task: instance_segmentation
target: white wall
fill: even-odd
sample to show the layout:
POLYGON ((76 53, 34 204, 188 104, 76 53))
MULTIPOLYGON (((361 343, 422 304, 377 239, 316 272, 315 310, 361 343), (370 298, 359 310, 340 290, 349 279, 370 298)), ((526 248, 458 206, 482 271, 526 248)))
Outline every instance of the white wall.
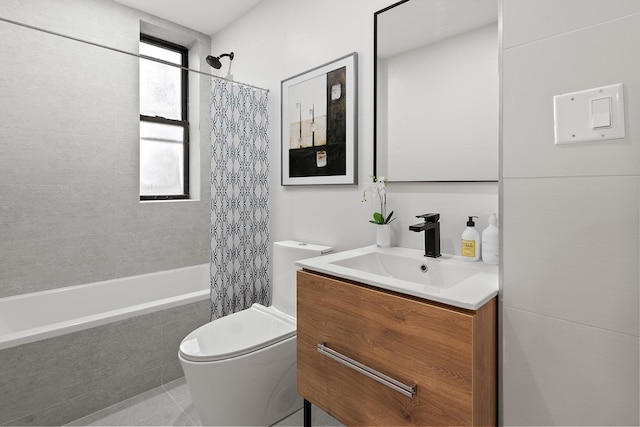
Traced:
POLYGON ((640 127, 640 63, 636 41, 640 35, 640 2, 633 0, 505 0, 504 5, 503 97, 503 253, 502 422, 506 425, 639 425, 639 285, 640 127), (625 83, 627 135, 626 139, 561 146, 554 145, 552 96, 614 83, 625 83))
MULTIPOLYGON (((633 130, 640 125, 640 65, 634 41, 640 33, 640 3, 634 0, 507 0, 504 11, 503 180, 501 186, 503 210, 502 321, 501 422, 508 425, 591 424, 638 424, 638 332, 640 233, 639 219, 640 187, 640 143, 633 130), (620 141, 560 147, 553 146, 552 95, 618 82, 626 83, 627 139, 620 141)), ((270 89, 271 141, 271 239, 293 238, 332 245, 340 250, 372 243, 374 233, 367 222, 374 205, 360 203, 360 194, 372 169, 372 116, 373 12, 394 2, 385 0, 365 0, 306 2, 295 0, 263 0, 254 10, 214 37, 212 53, 235 50, 232 71, 236 79, 270 89), (279 81, 353 51, 359 52, 359 186, 287 188, 280 187, 280 99, 279 81)), ((464 226, 465 216, 495 210, 498 203, 495 184, 391 184, 389 206, 398 212, 399 220, 395 222, 395 244, 420 249, 423 238, 406 230, 414 215, 432 210, 442 213, 443 251, 459 251, 459 236, 464 226)), ((478 226, 486 226, 486 215, 478 226)))
MULTIPOLYGON (((270 231, 272 240, 291 238, 329 245, 341 250, 372 244, 375 240, 375 226, 367 222, 376 208, 375 203, 361 203, 361 192, 371 180, 373 153, 373 12, 392 4, 394 0, 325 0, 318 2, 291 0, 264 0, 247 14, 212 38, 212 54, 234 50, 235 56, 230 70, 236 80, 267 88, 270 92, 270 190, 271 206, 270 231), (355 51, 358 52, 358 131, 359 137, 358 156, 359 186, 326 186, 282 187, 280 183, 280 81, 355 51)), ((497 183, 446 184, 430 183, 407 184, 389 184, 388 208, 395 211, 398 218, 393 224, 393 244, 420 249, 424 247, 424 235, 409 231, 408 226, 418 222, 414 216, 432 211, 441 213, 442 252, 459 252, 460 236, 465 226, 467 215, 480 215, 479 228, 486 227, 488 219, 484 212, 498 211, 497 183)), ((226 76, 227 67, 224 63, 219 75, 226 76)))

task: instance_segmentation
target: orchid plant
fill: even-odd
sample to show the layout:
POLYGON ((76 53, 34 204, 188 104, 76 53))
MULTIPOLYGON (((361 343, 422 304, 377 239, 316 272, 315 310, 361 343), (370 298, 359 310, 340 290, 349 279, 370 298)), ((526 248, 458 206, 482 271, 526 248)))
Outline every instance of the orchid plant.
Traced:
POLYGON ((386 211, 386 189, 387 183, 385 177, 378 177, 372 176, 373 184, 369 186, 363 191, 362 198, 362 202, 367 202, 367 193, 371 192, 374 196, 378 198, 380 203, 380 212, 373 212, 373 219, 368 222, 380 225, 388 224, 394 220, 393 216, 394 212, 392 210, 387 216, 386 211))

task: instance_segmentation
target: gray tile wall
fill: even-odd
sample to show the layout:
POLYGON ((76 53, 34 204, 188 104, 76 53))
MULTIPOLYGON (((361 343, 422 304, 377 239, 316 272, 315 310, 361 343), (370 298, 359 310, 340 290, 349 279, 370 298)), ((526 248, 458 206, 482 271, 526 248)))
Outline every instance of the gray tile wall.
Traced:
MULTIPOLYGON (((209 260, 209 124, 209 77, 191 75, 192 93, 196 94, 191 110, 199 115, 193 118, 192 142, 200 153, 199 200, 163 203, 139 203, 138 191, 138 58, 0 21, 0 112, 0 222, 0 297, 32 292, 203 263, 209 260)), ((110 0, 19 1, 3 0, 0 4, 0 17, 21 22, 131 52, 137 52, 141 21, 183 41, 192 40, 202 64, 192 62, 191 67, 205 69, 204 57, 210 52, 210 37, 122 6, 110 0)))
POLYGON ((183 376, 177 357, 178 348, 181 341, 189 332, 210 320, 210 302, 206 300, 140 316, 106 325, 0 351, 0 421, 0 425, 62 425, 183 376))

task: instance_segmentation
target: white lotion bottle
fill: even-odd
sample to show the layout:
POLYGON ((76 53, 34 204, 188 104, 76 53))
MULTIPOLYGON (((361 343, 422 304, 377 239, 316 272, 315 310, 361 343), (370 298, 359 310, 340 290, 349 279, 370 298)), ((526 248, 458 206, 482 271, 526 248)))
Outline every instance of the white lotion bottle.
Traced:
POLYGON ((467 222, 467 227, 462 234, 461 248, 461 252, 464 259, 470 261, 478 261, 480 257, 480 246, 481 244, 480 235, 476 229, 473 219, 478 217, 476 216, 469 216, 469 220, 467 222))
POLYGON ((499 231, 497 217, 495 213, 491 213, 489 219, 489 225, 483 230, 482 235, 481 247, 482 249, 482 259, 485 264, 497 265, 499 262, 499 231))

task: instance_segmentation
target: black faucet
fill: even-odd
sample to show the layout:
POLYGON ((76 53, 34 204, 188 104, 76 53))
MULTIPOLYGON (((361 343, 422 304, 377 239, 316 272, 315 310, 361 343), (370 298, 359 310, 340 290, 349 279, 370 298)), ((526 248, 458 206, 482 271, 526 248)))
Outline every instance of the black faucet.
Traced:
POLYGON ((417 218, 423 218, 424 223, 409 226, 410 231, 418 232, 425 231, 425 255, 423 256, 436 258, 441 256, 440 247, 440 224, 439 222, 440 214, 436 213, 427 213, 429 214, 418 215, 417 218))

